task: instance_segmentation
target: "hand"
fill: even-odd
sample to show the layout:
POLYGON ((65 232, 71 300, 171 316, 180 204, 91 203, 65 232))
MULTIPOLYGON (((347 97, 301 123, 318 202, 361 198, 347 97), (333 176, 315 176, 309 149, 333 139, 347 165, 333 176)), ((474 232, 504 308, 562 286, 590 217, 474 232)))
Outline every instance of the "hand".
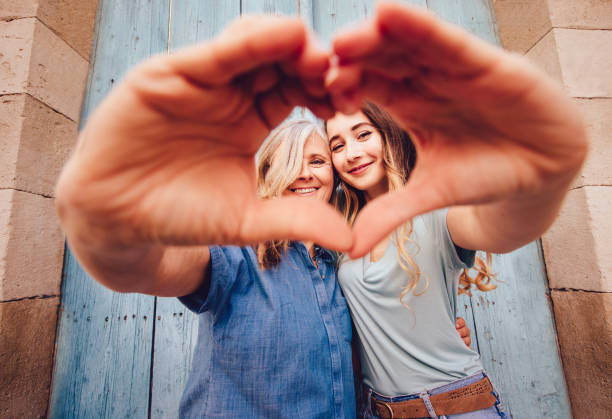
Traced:
POLYGON ((307 106, 321 117, 329 117, 333 112, 323 85, 323 77, 328 65, 329 54, 316 46, 299 19, 258 17, 238 20, 216 39, 171 55, 152 58, 131 71, 124 80, 105 100, 90 118, 80 137, 76 151, 63 171, 57 187, 58 211, 70 241, 79 241, 86 246, 101 246, 131 249, 152 244, 173 245, 243 244, 275 238, 315 241, 323 246, 346 250, 351 244, 351 233, 340 215, 327 204, 300 199, 257 200, 255 186, 254 155, 263 139, 297 105, 307 106))
MULTIPOLYGON (((374 21, 337 37, 333 45, 339 64, 329 71, 326 82, 337 108, 346 113, 357 110, 363 98, 372 100, 390 112, 399 123, 412 134, 417 150, 417 163, 408 183, 402 190, 388 194, 368 204, 359 215, 354 228, 355 242, 350 256, 361 257, 400 224, 417 215, 439 208, 457 205, 481 205, 511 199, 518 205, 538 199, 551 204, 542 224, 544 230, 552 221, 550 214, 554 212, 584 160, 587 148, 584 130, 576 109, 560 89, 520 57, 506 53, 456 27, 441 21, 424 11, 391 3, 380 3, 374 21)), ((535 239, 517 236, 508 240, 512 246, 535 239)), ((506 236, 497 234, 498 243, 506 236)))
POLYGON ((457 317, 456 322, 456 329, 462 339, 466 345, 467 347, 471 348, 471 335, 470 337, 471 332, 469 328, 467 326, 465 320, 461 317, 457 317))

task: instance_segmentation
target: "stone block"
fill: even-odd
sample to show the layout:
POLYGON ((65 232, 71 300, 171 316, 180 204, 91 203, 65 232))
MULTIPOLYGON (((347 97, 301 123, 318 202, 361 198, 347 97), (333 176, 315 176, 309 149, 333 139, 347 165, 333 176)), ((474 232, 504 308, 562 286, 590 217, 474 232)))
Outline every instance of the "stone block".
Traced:
POLYGON ((0 0, 0 21, 7 21, 20 18, 36 16, 39 0, 0 0))
POLYGON ((602 97, 612 97, 612 78, 609 71, 612 67, 612 31, 596 30, 553 29, 558 51, 559 61, 563 77, 563 82, 569 95, 575 97, 585 98, 602 97))
POLYGON ((21 18, 36 17, 58 35, 85 59, 89 60, 94 31, 95 19, 98 4, 98 0, 0 0, 0 21, 8 21, 21 18))
POLYGON ((493 0, 493 4, 497 21, 500 38, 505 49, 522 53, 525 53, 533 47, 552 27, 549 15, 548 4, 546 0, 493 0))
POLYGON ((38 18, 48 26, 79 53, 84 59, 89 60, 94 31, 95 18, 98 4, 98 0, 39 0, 38 18))
POLYGON ((559 85, 563 87, 563 78, 559 60, 557 46, 553 31, 550 31, 525 55, 530 61, 542 70, 549 76, 556 81, 559 85))
POLYGON ((553 291, 551 294, 553 303, 561 356, 568 387, 574 418, 608 418, 612 409, 612 399, 609 392, 612 387, 612 294, 575 291, 553 291))
POLYGON ((8 95, 6 96, 0 96, 0 189, 9 188, 15 184, 16 176, 16 172, 23 121, 22 115, 23 111, 25 95, 8 95))
POLYGON ((36 296, 58 295, 60 287, 64 246, 64 237, 55 213, 54 200, 25 192, 10 190, 0 190, 0 301, 5 301, 36 296))
POLYGON ((0 418, 35 418, 46 417, 51 382, 56 329, 57 313, 59 297, 40 299, 29 299, 12 302, 0 303, 0 366, 0 418))
POLYGON ((612 219, 610 215, 610 202, 612 202, 612 187, 600 186, 586 186, 570 191, 561 211, 553 226, 542 236, 542 241, 550 287, 554 289, 574 289, 604 292, 612 292, 612 219))
POLYGON ((550 19, 554 27, 588 29, 612 29, 612 3, 608 0, 548 0, 548 6, 550 13, 550 19))
POLYGON ((56 112, 37 100, 26 94, 0 96, 0 188, 11 188, 47 196, 53 196, 56 180, 76 141, 77 135, 77 124, 64 116, 56 112))
POLYGON ((603 185, 612 186, 612 98, 602 98, 600 99, 577 99, 575 100, 580 110, 586 125, 590 143, 590 151, 585 165, 581 173, 574 183, 573 187, 588 185, 603 185))
POLYGON ((597 30, 553 29, 525 55, 533 62, 561 84, 566 92, 572 97, 581 98, 595 98, 612 97, 612 79, 609 75, 609 70, 612 66, 612 31, 597 30))
POLYGON ((29 67, 34 33, 34 27, 35 19, 20 19, 8 22, 0 22, 0 94, 13 93, 20 93, 26 91, 29 71, 29 67))
POLYGON ((78 121, 88 68, 87 62, 73 49, 43 24, 35 18, 25 18, 0 23, 0 94, 28 93, 58 112, 63 114, 74 121, 78 121))

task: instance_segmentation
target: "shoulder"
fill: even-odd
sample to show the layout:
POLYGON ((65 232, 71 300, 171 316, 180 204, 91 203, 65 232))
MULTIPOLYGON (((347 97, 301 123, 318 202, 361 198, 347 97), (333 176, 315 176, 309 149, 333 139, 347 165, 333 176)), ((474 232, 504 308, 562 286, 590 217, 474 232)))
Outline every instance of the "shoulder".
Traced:
POLYGON ((211 263, 225 261, 226 263, 233 262, 239 263, 240 262, 252 262, 257 259, 254 250, 252 246, 210 246, 211 263))

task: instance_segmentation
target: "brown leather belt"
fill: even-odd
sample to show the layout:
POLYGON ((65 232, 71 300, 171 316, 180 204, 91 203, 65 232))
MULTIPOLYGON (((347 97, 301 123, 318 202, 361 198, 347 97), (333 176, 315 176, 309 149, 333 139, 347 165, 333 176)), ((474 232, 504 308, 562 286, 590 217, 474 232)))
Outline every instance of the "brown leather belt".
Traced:
MULTIPOLYGON (((470 385, 454 390, 430 396, 430 400, 436 415, 448 415, 469 412, 484 409, 493 406, 497 400, 493 392, 493 388, 487 376, 470 385)), ((418 418, 429 417, 429 413, 425 404, 424 400, 420 398, 397 402, 386 402, 378 399, 373 396, 370 400, 372 409, 375 414, 382 418, 418 418)))

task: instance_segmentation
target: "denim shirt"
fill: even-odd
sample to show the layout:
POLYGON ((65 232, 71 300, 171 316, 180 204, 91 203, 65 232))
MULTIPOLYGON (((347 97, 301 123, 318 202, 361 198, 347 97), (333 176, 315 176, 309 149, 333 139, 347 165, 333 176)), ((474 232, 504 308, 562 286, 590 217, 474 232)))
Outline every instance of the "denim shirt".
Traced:
POLYGON ((315 258, 318 268, 312 261, 303 243, 293 243, 276 268, 260 270, 253 247, 211 247, 211 278, 209 291, 200 290, 179 299, 191 310, 199 314, 199 332, 190 375, 180 405, 180 417, 227 417, 246 418, 261 417, 340 418, 355 417, 355 400, 351 354, 351 324, 347 305, 336 280, 335 260, 329 252, 319 249, 315 258))

